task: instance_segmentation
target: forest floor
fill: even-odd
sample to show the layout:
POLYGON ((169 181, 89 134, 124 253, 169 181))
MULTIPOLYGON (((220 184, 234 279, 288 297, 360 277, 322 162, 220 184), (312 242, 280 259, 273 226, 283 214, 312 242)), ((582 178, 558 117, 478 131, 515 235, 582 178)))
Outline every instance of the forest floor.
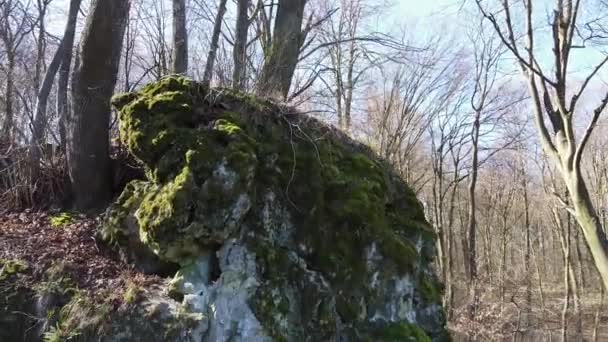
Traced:
MULTIPOLYGON (((468 317, 468 310, 465 297, 461 296, 459 306, 454 312, 454 316, 449 323, 450 330, 456 333, 455 342, 467 341, 469 337, 476 337, 478 341, 562 341, 563 332, 567 341, 608 341, 608 314, 606 306, 599 292, 587 290, 581 291, 580 302, 576 305, 571 297, 566 316, 565 330, 563 327, 562 318, 565 300, 563 288, 555 284, 546 284, 541 301, 539 291, 533 289, 530 305, 527 305, 526 292, 525 286, 512 284, 507 288, 505 302, 501 304, 496 289, 489 285, 484 287, 476 317, 472 322, 468 317)), ((469 293, 460 288, 459 293, 469 293)))
POLYGON ((0 215, 0 260, 20 261, 27 265, 26 278, 35 285, 44 279, 49 269, 60 264, 62 275, 73 281, 79 290, 88 293, 92 299, 107 292, 121 293, 134 284, 144 287, 160 283, 164 280, 158 276, 141 274, 130 265, 120 260, 118 254, 95 239, 95 232, 100 218, 60 213, 26 211, 0 215))
MULTIPOLYGON (((27 265, 26 275, 32 286, 44 280, 49 269, 61 263, 62 275, 72 280, 80 291, 88 293, 91 299, 109 300, 101 297, 112 292, 114 303, 118 306, 124 293, 133 285, 144 288, 160 284, 167 280, 157 276, 144 274, 135 270, 133 266, 123 261, 116 252, 96 239, 95 233, 100 221, 99 217, 63 213, 41 212, 27 210, 18 213, 0 214, 0 266, 3 260, 20 261, 27 265)), ((563 306, 563 292, 558 288, 544 291, 545 310, 536 305, 531 307, 529 317, 525 307, 516 303, 524 303, 524 288, 510 288, 507 302, 501 305, 491 290, 485 291, 481 299, 481 305, 477 319, 473 323, 466 318, 466 311, 463 306, 455 312, 454 318, 448 326, 456 333, 454 341, 463 341, 467 339, 468 332, 475 331, 477 337, 485 341, 543 341, 560 340, 561 330, 561 313, 563 306)), ((600 308, 599 295, 589 293, 581 298, 581 316, 583 336, 576 336, 576 314, 571 306, 568 316, 567 340, 592 340, 594 326, 598 309, 600 313, 598 324, 598 341, 608 341, 608 312, 600 308)), ((534 292, 533 302, 537 301, 538 293, 534 292)), ((2 275, 2 267, 0 267, 0 279, 2 275)))

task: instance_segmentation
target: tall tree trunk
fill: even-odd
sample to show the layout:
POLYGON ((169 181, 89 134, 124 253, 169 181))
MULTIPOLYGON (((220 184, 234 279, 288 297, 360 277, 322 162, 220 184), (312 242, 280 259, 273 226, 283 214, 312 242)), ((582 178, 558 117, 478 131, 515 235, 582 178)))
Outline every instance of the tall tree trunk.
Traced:
POLYGON ((35 115, 33 125, 33 132, 29 147, 31 168, 31 173, 32 181, 35 181, 39 177, 40 163, 44 141, 44 135, 47 125, 47 118, 46 113, 48 97, 50 94, 55 76, 59 68, 61 61, 61 53, 64 43, 63 38, 46 72, 42 83, 38 92, 36 100, 35 115))
POLYGON ((7 52, 7 71, 5 91, 5 116, 2 129, 2 137, 7 140, 8 143, 13 143, 14 123, 13 103, 14 81, 15 57, 14 53, 10 49, 7 52))
POLYGON ((217 15, 216 13, 215 23, 212 35, 211 46, 208 55, 203 78, 203 84, 208 86, 210 83, 213 75, 213 71, 218 48, 219 46, 219 41, 223 19, 226 11, 226 6, 227 0, 221 0, 219 5, 217 15))
POLYGON ((186 74, 188 70, 188 36, 186 28, 186 0, 172 0, 173 10, 173 60, 172 71, 176 74, 186 74))
POLYGON ((37 54, 37 58, 35 67, 34 82, 36 89, 40 89, 41 85, 40 82, 45 65, 46 39, 46 30, 45 19, 48 5, 45 1, 37 0, 38 14, 37 20, 39 27, 38 34, 36 38, 37 54))
POLYGON ((599 334, 598 333, 600 325, 601 317, 603 310, 604 303, 605 291, 604 287, 600 287, 600 301, 596 310, 594 321, 593 332, 592 341, 597 342, 599 334))
POLYGON ((526 321, 527 327, 531 326, 531 319, 532 285, 531 256, 531 252, 530 219, 529 210, 528 181, 525 163, 522 158, 520 161, 521 165, 520 173, 521 181, 522 193, 524 208, 524 220, 525 238, 526 248, 524 256, 524 271, 526 279, 526 321))
POLYGON ((358 47, 356 43, 354 31, 351 37, 352 41, 350 42, 349 53, 349 58, 347 66, 346 84, 345 95, 344 122, 345 126, 344 128, 346 132, 350 132, 352 124, 351 111, 352 113, 353 94, 355 85, 354 74, 354 70, 357 57, 357 53, 358 47))
POLYGON ((570 171, 564 170, 562 171, 574 209, 575 217, 582 229, 586 241, 595 263, 597 269, 602 279, 604 287, 608 289, 608 241, 605 233, 591 201, 587 187, 584 181, 579 166, 578 170, 570 171))
POLYGON ((503 214, 501 228, 502 228, 501 255, 501 259, 499 287, 500 305, 500 309, 501 315, 504 308, 506 287, 505 284, 506 266, 507 262, 506 258, 507 254, 507 251, 508 219, 505 214, 504 216, 503 214))
POLYGON ((56 103, 57 113, 59 117, 59 128, 60 142, 62 151, 66 151, 66 119, 68 115, 69 108, 68 103, 68 85, 73 53, 75 32, 78 13, 81 5, 82 0, 71 0, 70 4, 67 24, 63 39, 62 58, 57 85, 57 101, 56 103))
POLYGON ((481 112, 476 110, 471 136, 472 140, 472 165, 468 193, 469 198, 468 217, 467 229, 468 245, 468 258, 467 262, 469 265, 469 281, 471 300, 471 308, 469 313, 472 320, 475 316, 479 299, 477 288, 477 281, 478 275, 477 264, 476 241, 477 224, 476 217, 476 189, 478 174, 478 149, 481 112))
POLYGON ((269 51, 264 63, 260 77, 258 87, 258 92, 260 95, 273 97, 285 100, 288 96, 292 81, 298 62, 300 50, 303 43, 304 35, 302 31, 302 26, 304 14, 304 10, 307 0, 279 0, 273 33, 272 43, 269 51))
POLYGON ((41 157, 42 153, 41 149, 44 143, 44 135, 47 125, 47 117, 46 113, 48 97, 49 97, 55 77, 64 58, 72 53, 71 48, 66 50, 66 43, 73 43, 73 38, 79 9, 81 0, 71 0, 68 21, 65 28, 64 35, 45 74, 37 96, 32 138, 30 142, 31 171, 31 176, 34 181, 38 178, 41 157))
POLYGON ((570 264, 570 234, 571 230, 569 226, 570 225, 570 221, 569 217, 566 218, 568 227, 563 226, 562 219, 557 210, 558 209, 552 208, 554 222, 556 226, 556 232, 559 237, 563 261, 563 273, 564 295, 564 301, 561 314, 561 332, 562 342, 566 342, 567 338, 568 314, 570 306, 570 302, 572 291, 571 287, 570 274, 571 269, 570 264))
POLYGON ((241 90, 245 88, 246 84, 247 57, 246 53, 247 49, 248 32, 250 21, 248 15, 249 0, 237 0, 237 17, 235 39, 233 51, 233 61, 234 65, 233 78, 233 88, 241 90))
POLYGON ((116 83, 123 38, 131 1, 121 0, 92 0, 82 39, 79 54, 79 64, 74 70, 72 91, 73 111, 68 122, 68 166, 76 207, 82 210, 99 208, 111 198, 111 178, 109 152, 109 128, 111 111, 110 100, 116 83))

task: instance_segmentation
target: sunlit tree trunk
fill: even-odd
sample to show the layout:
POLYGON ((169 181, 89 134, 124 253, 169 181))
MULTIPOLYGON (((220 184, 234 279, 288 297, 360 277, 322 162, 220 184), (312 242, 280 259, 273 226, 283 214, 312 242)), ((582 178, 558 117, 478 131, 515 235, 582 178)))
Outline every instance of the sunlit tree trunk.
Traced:
POLYGON ((188 36, 186 26, 186 0, 172 0, 173 16, 173 41, 172 72, 175 74, 186 74, 188 70, 188 36))
POLYGON ((482 14, 492 25, 504 44, 516 59, 528 83, 529 92, 532 101, 533 115, 543 150, 556 165, 568 190, 568 201, 572 206, 564 206, 576 219, 582 231, 605 289, 608 285, 608 242, 606 235, 590 197, 586 182, 581 171, 581 161, 588 142, 596 127, 600 116, 608 104, 608 92, 605 92, 603 98, 591 113, 591 119, 579 140, 576 138, 575 127, 581 122, 577 112, 583 110, 576 106, 591 82, 608 62, 608 56, 604 56, 578 86, 568 82, 570 72, 571 52, 575 45, 574 38, 578 37, 579 1, 565 0, 555 0, 551 25, 553 58, 552 75, 546 74, 538 63, 536 39, 540 32, 536 29, 534 21, 536 17, 533 7, 536 2, 531 0, 524 0, 522 6, 515 8, 507 1, 500 2, 501 13, 490 11, 483 0, 476 0, 477 5, 482 14), (515 10, 522 10, 519 17, 524 19, 524 39, 518 41, 512 18, 515 10), (547 118, 550 122, 551 132, 546 122, 547 118))
POLYGON ((44 144, 45 131, 47 127, 48 119, 46 114, 48 98, 50 94, 55 78, 61 64, 69 54, 71 58, 72 49, 72 45, 66 46, 68 44, 73 44, 73 38, 76 24, 76 20, 80 5, 80 0, 72 0, 70 4, 70 8, 67 22, 63 37, 44 76, 37 95, 32 137, 30 142, 31 174, 32 180, 35 181, 39 176, 39 171, 42 152, 41 148, 44 144))
POLYGON ((307 0, 279 0, 270 49, 265 59, 263 67, 258 82, 258 93, 263 96, 268 96, 283 100, 287 99, 291 85, 292 80, 297 66, 301 47, 304 39, 302 28, 304 14, 304 10, 307 0))
POLYGON ((130 1, 118 0, 93 0, 90 7, 79 51, 79 63, 74 71, 72 91, 73 111, 68 122, 68 166, 76 207, 83 210, 96 209, 106 204, 112 195, 109 149, 110 100, 116 83, 123 38, 130 5, 130 1))
POLYGON ((56 106, 59 119, 58 127, 59 131, 61 148, 64 152, 66 149, 66 119, 68 115, 69 108, 68 103, 68 91, 69 77, 71 68, 76 26, 76 21, 82 0, 71 0, 68 16, 68 21, 66 25, 66 30, 64 34, 63 40, 61 64, 59 71, 59 75, 57 85, 57 101, 56 106))
POLYGON ((241 90, 245 88, 246 81, 247 61, 247 49, 248 31, 250 24, 250 20, 248 16, 248 9, 250 0, 237 0, 237 17, 235 37, 233 52, 233 61, 234 65, 233 78, 233 88, 241 90))

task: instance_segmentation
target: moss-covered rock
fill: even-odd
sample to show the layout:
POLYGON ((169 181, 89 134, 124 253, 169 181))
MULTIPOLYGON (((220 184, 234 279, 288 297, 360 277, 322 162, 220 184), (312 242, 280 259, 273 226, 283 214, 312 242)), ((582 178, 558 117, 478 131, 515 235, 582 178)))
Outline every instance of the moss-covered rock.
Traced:
POLYGON ((226 89, 208 89, 185 77, 169 77, 145 87, 138 92, 114 97, 114 104, 119 110, 121 140, 146 171, 147 180, 131 182, 106 215, 106 222, 100 234, 105 240, 118 244, 135 263, 151 259, 132 255, 149 253, 160 262, 180 265, 181 269, 171 285, 172 297, 181 300, 184 312, 204 317, 193 332, 205 341, 247 340, 254 341, 412 340, 416 341, 439 340, 445 337, 441 307, 441 287, 430 268, 434 252, 434 238, 414 193, 388 166, 368 149, 318 121, 293 110, 226 89))

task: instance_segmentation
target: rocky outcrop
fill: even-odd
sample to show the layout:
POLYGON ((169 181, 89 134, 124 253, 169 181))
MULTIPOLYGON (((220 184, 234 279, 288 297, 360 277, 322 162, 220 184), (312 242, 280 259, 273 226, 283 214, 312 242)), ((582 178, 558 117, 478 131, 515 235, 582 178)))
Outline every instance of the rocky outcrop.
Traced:
POLYGON ((434 253, 434 236, 413 191, 367 148, 350 140, 343 134, 295 110, 226 89, 209 89, 184 77, 168 77, 137 92, 115 97, 114 104, 120 112, 120 139, 145 168, 146 180, 132 181, 108 210, 99 236, 121 250, 122 255, 142 271, 172 276, 166 287, 142 290, 141 298, 125 313, 97 315, 88 304, 71 301, 62 312, 58 329, 77 331, 76 336, 112 341, 435 341, 447 340, 441 305, 441 288, 430 266, 434 253))

